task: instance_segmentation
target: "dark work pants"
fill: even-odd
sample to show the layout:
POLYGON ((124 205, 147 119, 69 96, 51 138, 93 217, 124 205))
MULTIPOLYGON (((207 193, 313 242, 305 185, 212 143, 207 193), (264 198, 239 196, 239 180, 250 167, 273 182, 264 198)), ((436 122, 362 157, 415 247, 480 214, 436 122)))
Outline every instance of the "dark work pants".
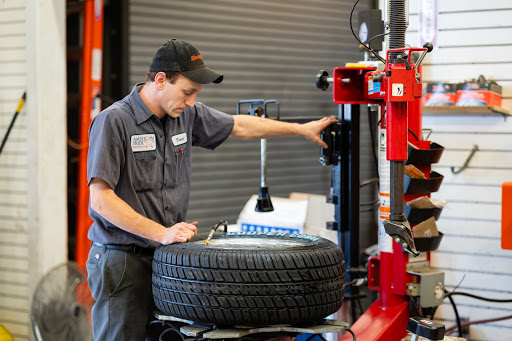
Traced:
POLYGON ((92 245, 87 262, 88 283, 95 301, 92 311, 93 337, 95 341, 111 341, 116 340, 131 341, 145 341, 146 326, 150 320, 154 308, 151 283, 151 275, 152 255, 138 255, 131 252, 109 249, 92 245))

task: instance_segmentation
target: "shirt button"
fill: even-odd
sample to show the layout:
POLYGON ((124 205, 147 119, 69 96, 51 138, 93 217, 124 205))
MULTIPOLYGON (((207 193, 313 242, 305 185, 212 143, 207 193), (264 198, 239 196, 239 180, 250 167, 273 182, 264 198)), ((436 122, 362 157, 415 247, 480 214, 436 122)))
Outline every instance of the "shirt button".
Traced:
POLYGON ((163 138, 163 135, 160 135, 160 138, 163 138))
POLYGON ((168 210, 168 206, 167 207, 166 205, 165 210, 168 210))

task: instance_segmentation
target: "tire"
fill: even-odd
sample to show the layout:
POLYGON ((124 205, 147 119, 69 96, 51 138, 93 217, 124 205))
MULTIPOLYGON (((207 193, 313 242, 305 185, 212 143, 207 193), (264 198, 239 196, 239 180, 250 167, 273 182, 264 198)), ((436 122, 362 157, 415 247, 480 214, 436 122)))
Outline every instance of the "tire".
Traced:
POLYGON ((156 249, 153 262, 153 295, 157 308, 169 315, 188 320, 224 326, 243 325, 250 326, 284 324, 293 324, 318 321, 340 309, 344 297, 345 267, 343 252, 337 245, 326 239, 306 235, 271 232, 229 232, 215 234, 209 245, 204 245, 207 234, 196 236, 188 242, 162 246, 156 249))

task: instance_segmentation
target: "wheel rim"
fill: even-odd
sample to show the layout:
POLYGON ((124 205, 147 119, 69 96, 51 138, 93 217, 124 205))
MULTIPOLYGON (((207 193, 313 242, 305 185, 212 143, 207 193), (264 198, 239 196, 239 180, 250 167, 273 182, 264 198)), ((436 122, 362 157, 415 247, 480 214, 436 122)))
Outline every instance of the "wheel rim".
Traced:
MULTIPOLYGON (((208 246, 211 247, 220 247, 226 249, 231 249, 229 248, 237 249, 246 247, 249 248, 264 248, 268 249, 270 247, 295 247, 304 246, 303 241, 302 243, 296 240, 292 240, 274 239, 271 240, 262 238, 238 238, 234 239, 228 238, 220 238, 216 239, 212 239, 208 246)), ((204 240, 199 240, 197 241, 191 242, 191 244, 204 244, 204 240)))

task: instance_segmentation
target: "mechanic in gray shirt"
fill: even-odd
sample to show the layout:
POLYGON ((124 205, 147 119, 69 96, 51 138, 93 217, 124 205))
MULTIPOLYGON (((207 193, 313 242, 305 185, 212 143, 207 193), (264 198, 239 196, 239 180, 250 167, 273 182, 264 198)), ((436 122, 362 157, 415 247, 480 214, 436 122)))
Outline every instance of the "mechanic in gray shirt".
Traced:
POLYGON ((88 280, 95 303, 92 310, 92 319, 94 340, 144 340, 148 323, 154 308, 151 288, 152 258, 155 246, 187 241, 197 233, 197 222, 186 223, 186 215, 189 201, 192 146, 214 149, 230 136, 241 139, 257 139, 291 135, 300 135, 326 148, 319 134, 336 119, 326 118, 304 124, 293 124, 244 115, 231 116, 194 101, 205 83, 221 83, 223 76, 205 65, 202 56, 195 47, 184 41, 171 39, 156 51, 145 83, 136 84, 128 96, 110 106, 94 118, 89 130, 88 177, 90 192, 90 215, 93 221, 87 236, 92 242, 87 264, 88 280))

